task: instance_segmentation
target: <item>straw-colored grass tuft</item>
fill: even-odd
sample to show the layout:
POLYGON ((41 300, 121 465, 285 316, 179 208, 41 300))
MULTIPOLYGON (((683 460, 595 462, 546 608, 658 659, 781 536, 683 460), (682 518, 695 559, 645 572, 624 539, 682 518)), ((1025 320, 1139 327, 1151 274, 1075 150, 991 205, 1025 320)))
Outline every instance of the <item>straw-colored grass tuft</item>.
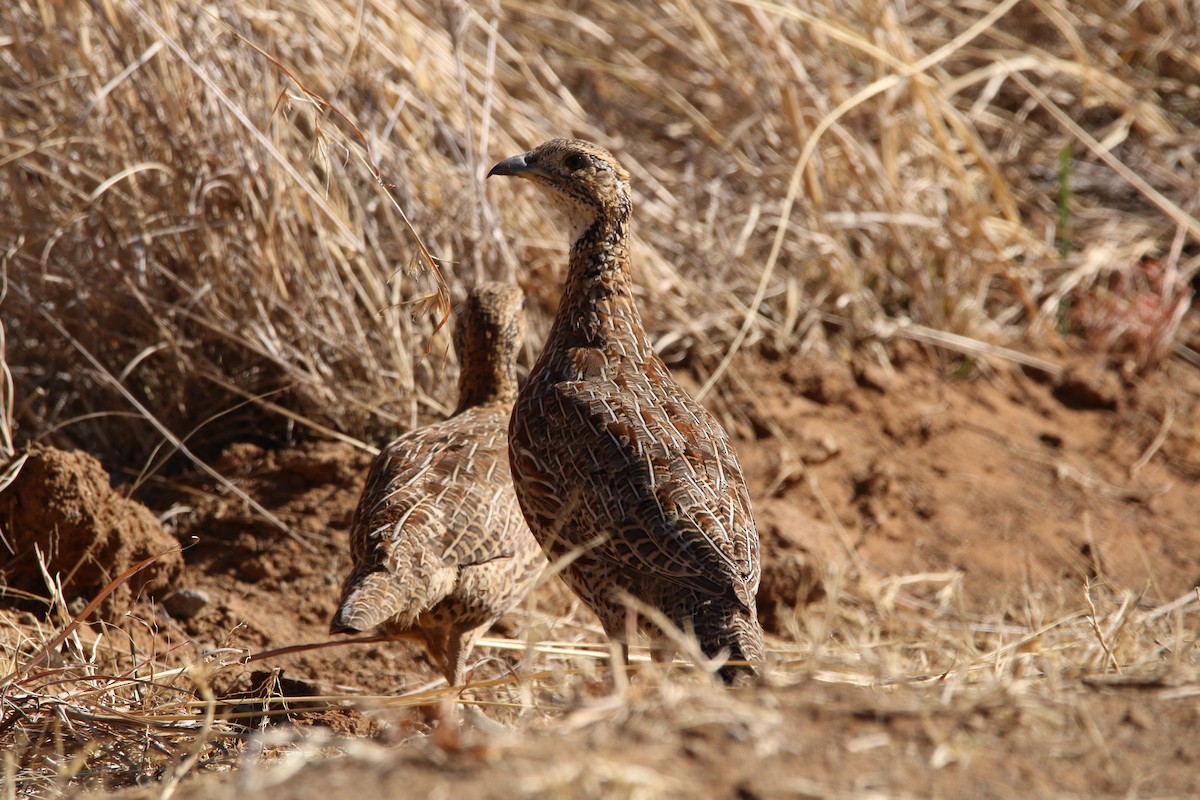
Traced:
MULTIPOLYGON (((182 653, 143 651, 129 631, 81 623, 90 609, 59 627, 4 615, 2 703, 3 787, 9 796, 60 796, 76 787, 111 788, 153 781, 153 796, 168 796, 188 772, 244 769, 239 784, 265 787, 288 778, 303 762, 340 753, 372 755, 371 749, 323 728, 281 726, 274 723, 355 712, 379 719, 392 740, 412 735, 411 711, 419 708, 440 721, 415 749, 388 749, 388 760, 436 748, 474 758, 524 742, 536 752, 550 725, 557 740, 586 729, 590 756, 606 762, 621 751, 605 748, 620 741, 654 742, 657 748, 688 750, 692 732, 715 726, 740 729, 761 756, 785 756, 797 722, 780 708, 801 698, 803 703, 847 715, 946 717, 955 729, 980 712, 989 716, 989 727, 1052 740, 1063 733, 1082 692, 1128 688, 1170 703, 1187 703, 1200 686, 1194 619, 1200 605, 1197 592, 1157 605, 1092 584, 1029 604, 1027 618, 986 618, 961 611, 961 573, 939 573, 860 581, 846 587, 832 586, 825 600, 794 619, 796 641, 776 638, 769 642, 767 686, 752 694, 715 690, 714 678, 686 664, 660 665, 636 647, 630 669, 638 677, 619 694, 612 694, 606 667, 609 650, 593 627, 555 619, 556 631, 570 637, 554 641, 484 638, 467 692, 436 685, 396 696, 314 692, 270 678, 250 697, 214 697, 214 678, 246 660, 247 652, 232 647, 183 657, 187 667, 166 667, 182 653), (505 651, 518 654, 516 671, 492 662, 505 651), (285 769, 256 771, 265 764, 283 764, 285 769), (479 727, 479 709, 491 720, 479 727)), ((944 760, 966 759, 987 747, 972 737, 956 737, 944 760)), ((521 773, 519 781, 559 780, 553 763, 521 773)), ((552 761, 568 772, 574 756, 567 750, 552 761)), ((672 773, 646 770, 646 779, 669 780, 672 773)), ((530 633, 546 621, 530 609, 530 633)))
POLYGON ((482 177, 492 162, 556 134, 589 137, 612 147, 635 177, 638 277, 649 324, 665 354, 709 374, 729 350, 766 341, 779 348, 832 335, 854 341, 896 321, 988 340, 1048 334, 1062 323, 1071 290, 1096 273, 1132 269, 1140 256, 1162 257, 1186 284, 1195 275, 1196 124, 1199 35, 1187 6, 1165 1, 1145 4, 1006 2, 994 7, 783 6, 757 0, 651 8, 599 0, 563 13, 526 4, 326 4, 308 9, 121 2, 97 6, 18 0, 6 10, 0 179, 7 205, 0 228, 9 287, 5 312, 22 429, 85 444, 108 463, 153 469, 179 450, 199 459, 237 438, 287 438, 297 425, 359 439, 379 437, 447 404, 446 339, 430 336, 439 314, 417 314, 439 281, 423 264, 421 242, 438 261, 452 295, 481 277, 519 279, 530 294, 535 343, 555 302, 565 253, 562 234, 533 193, 487 188, 482 177))

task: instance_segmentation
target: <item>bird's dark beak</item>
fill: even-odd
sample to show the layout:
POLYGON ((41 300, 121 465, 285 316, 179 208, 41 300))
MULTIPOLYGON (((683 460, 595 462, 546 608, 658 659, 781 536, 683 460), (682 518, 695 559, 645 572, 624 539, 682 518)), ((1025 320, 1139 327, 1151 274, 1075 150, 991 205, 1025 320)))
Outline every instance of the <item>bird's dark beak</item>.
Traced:
POLYGON ((527 160, 527 154, 521 154, 504 160, 496 164, 489 172, 487 178, 494 175, 507 176, 520 176, 535 172, 535 168, 527 160))

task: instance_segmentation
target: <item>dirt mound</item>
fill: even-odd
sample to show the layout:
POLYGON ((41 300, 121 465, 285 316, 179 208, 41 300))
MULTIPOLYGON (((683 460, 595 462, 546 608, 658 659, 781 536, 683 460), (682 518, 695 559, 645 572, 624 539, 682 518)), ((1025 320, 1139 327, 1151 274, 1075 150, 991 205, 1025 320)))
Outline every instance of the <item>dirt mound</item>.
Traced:
POLYGON ((83 451, 69 452, 34 444, 27 452, 27 457, 16 479, 0 496, 0 525, 11 549, 0 569, 8 588, 37 597, 47 596, 46 581, 38 564, 37 553, 41 552, 50 575, 59 578, 66 600, 89 600, 117 577, 142 560, 159 555, 158 560, 119 587, 106 599, 101 612, 111 618, 129 609, 138 595, 162 589, 182 569, 182 560, 176 540, 164 531, 154 514, 139 503, 126 498, 113 489, 108 475, 97 460, 83 451))

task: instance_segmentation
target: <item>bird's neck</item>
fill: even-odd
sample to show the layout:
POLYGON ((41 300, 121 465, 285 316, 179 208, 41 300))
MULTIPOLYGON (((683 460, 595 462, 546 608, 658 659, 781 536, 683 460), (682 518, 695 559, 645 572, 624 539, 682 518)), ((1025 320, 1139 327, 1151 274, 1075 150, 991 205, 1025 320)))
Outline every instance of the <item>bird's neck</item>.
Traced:
POLYGON ((515 353, 502 352, 503 348, 477 348, 483 352, 469 352, 462 354, 463 362, 458 384, 458 404, 455 414, 474 407, 497 403, 513 404, 517 394, 517 381, 515 371, 515 353))
POLYGON ((616 212, 600 216, 578 236, 572 244, 564 293, 550 334, 561 346, 607 348, 617 345, 627 354, 648 348, 642 329, 641 319, 634 301, 629 253, 629 231, 630 213, 627 207, 616 212))

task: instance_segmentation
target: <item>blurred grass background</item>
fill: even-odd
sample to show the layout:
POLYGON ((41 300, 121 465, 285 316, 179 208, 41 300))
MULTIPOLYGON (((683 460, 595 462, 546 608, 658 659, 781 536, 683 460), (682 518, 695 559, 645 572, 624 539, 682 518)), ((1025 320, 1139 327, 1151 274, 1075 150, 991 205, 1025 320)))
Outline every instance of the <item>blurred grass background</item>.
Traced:
POLYGON ((178 0, 16 0, 0 11, 0 250, 15 438, 84 448, 126 475, 161 470, 183 448, 203 462, 234 441, 279 442, 313 430, 371 442, 449 408, 456 362, 428 301, 439 280, 419 259, 418 239, 437 259, 451 298, 480 278, 516 280, 530 296, 532 357, 555 306, 565 265, 565 235, 532 191, 484 184, 490 164, 554 136, 580 136, 610 147, 634 176, 637 284, 647 325, 667 360, 709 379, 731 349, 846 353, 911 325, 1017 347, 1043 348, 1071 332, 1101 348, 1124 348, 1119 294, 1129 282, 1154 299, 1159 329, 1139 367, 1170 354, 1200 263, 1196 219, 1200 146, 1200 38, 1195 7, 1180 0, 969 3, 680 2, 648 5, 599 0, 551 8, 529 2, 191 3, 178 0))

